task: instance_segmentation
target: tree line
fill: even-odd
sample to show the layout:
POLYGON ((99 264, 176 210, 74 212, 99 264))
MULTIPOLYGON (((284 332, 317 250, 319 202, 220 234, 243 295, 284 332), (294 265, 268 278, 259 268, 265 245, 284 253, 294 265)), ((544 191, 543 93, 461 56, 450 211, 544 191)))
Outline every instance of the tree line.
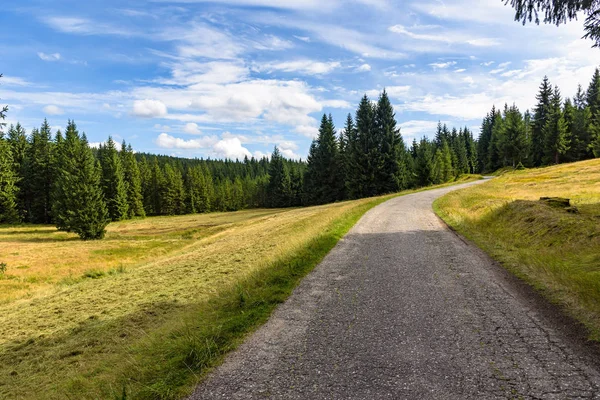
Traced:
POLYGON ((536 97, 537 103, 532 112, 521 113, 516 105, 505 105, 503 111, 493 107, 483 121, 477 147, 480 171, 493 171, 502 167, 512 166, 537 167, 566 162, 571 162, 600 157, 600 70, 596 69, 586 91, 580 84, 574 97, 563 99, 559 87, 551 85, 548 77, 544 77, 536 97))
POLYGON ((74 121, 68 121, 64 134, 59 129, 54 136, 46 119, 40 128, 33 128, 29 135, 19 123, 9 127, 6 133, 0 132, 0 223, 22 223, 55 224, 59 230, 77 233, 83 239, 102 239, 107 223, 149 215, 175 215, 216 211, 233 211, 245 208, 283 206, 272 200, 269 175, 272 165, 283 165, 290 184, 286 206, 301 206, 302 179, 306 165, 300 161, 288 160, 276 155, 270 159, 246 158, 242 161, 189 159, 134 153, 130 144, 117 145, 111 137, 96 149, 90 147, 85 133, 80 134, 74 121))
MULTIPOLYGON (((600 73, 597 69, 586 92, 580 87, 574 99, 562 100, 559 89, 550 85, 548 78, 544 78, 537 97, 538 103, 533 111, 522 114, 516 106, 505 106, 503 111, 494 108, 483 120, 479 138, 475 140, 473 134, 467 127, 456 129, 439 123, 431 139, 426 136, 407 146, 397 125, 393 108, 385 89, 374 102, 364 94, 354 115, 348 114, 343 129, 337 132, 332 115, 323 115, 317 137, 311 144, 306 162, 285 159, 276 146, 270 158, 235 160, 188 159, 134 152, 130 144, 117 145, 111 137, 96 149, 89 146, 85 133, 80 134, 75 123, 69 120, 64 135, 60 130, 53 134, 47 121, 27 134, 21 125, 10 126, 5 134, 0 128, 0 223, 53 223, 61 230, 77 233, 83 239, 101 239, 109 222, 152 215, 175 215, 216 211, 230 211, 258 207, 285 207, 322 204, 343 200, 367 197, 452 181, 463 174, 493 171, 502 167, 533 167, 600 156, 600 73)), ((5 106, 0 112, 0 120, 7 111, 5 106)))

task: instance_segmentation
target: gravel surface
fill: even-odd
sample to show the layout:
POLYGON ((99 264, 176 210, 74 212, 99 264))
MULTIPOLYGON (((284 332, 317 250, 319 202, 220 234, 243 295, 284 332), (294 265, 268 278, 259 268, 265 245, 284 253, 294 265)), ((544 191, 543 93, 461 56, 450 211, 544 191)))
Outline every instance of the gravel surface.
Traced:
POLYGON ((584 341, 579 327, 506 272, 478 249, 464 241, 446 227, 433 213, 431 205, 434 199, 452 190, 479 182, 433 190, 393 199, 369 211, 312 273, 307 276, 289 299, 276 310, 268 322, 254 334, 198 387, 190 399, 493 399, 517 398, 534 399, 600 398, 600 359, 597 347, 584 341))

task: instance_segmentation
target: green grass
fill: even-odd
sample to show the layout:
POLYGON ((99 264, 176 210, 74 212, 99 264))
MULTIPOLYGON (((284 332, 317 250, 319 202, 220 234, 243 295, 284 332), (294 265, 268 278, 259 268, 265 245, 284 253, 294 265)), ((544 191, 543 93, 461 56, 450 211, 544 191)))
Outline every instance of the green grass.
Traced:
MULTIPOLYGON (((173 399, 185 396, 225 354, 238 346, 248 334, 265 322, 274 308, 288 297, 294 287, 331 249, 368 209, 396 195, 288 210, 257 210, 176 217, 161 217, 110 224, 106 242, 85 242, 85 247, 70 247, 75 243, 49 229, 28 226, 0 228, 0 240, 13 240, 12 250, 0 250, 0 257, 12 255, 13 264, 33 265, 31 269, 16 270, 23 275, 17 279, 1 281, 23 285, 25 278, 45 276, 47 271, 57 270, 60 279, 30 287, 30 296, 13 299, 0 305, 0 398, 21 399, 39 398, 42 392, 45 399, 117 399, 126 394, 129 399, 173 399), (118 264, 119 257, 136 241, 156 243, 151 258, 134 248, 126 263, 118 264), (67 261, 75 263, 78 253, 84 262, 82 267, 68 274, 61 270, 67 261), (32 243, 53 244, 41 254, 28 244, 32 243), (95 261, 97 257, 106 257, 108 261, 105 267, 95 261), (67 258, 57 261, 52 249, 67 258)), ((8 265, 8 273, 18 273, 8 265)))
POLYGON ((600 342, 600 160, 588 161, 537 169, 511 172, 504 171, 502 175, 484 184, 450 193, 434 202, 434 209, 450 226, 475 243, 514 274, 527 282, 589 328, 589 337, 600 342), (554 207, 540 201, 540 197, 567 197, 580 213, 571 213, 567 209, 554 207))

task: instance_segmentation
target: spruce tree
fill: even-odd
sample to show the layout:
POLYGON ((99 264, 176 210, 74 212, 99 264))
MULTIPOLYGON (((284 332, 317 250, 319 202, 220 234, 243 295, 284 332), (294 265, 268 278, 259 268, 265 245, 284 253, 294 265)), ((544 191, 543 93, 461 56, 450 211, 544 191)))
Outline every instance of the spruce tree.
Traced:
POLYGON ((98 156, 102 170, 102 187, 105 200, 107 204, 109 215, 112 221, 119 221, 127 218, 129 209, 127 193, 127 187, 124 178, 124 173, 120 155, 116 148, 116 144, 110 136, 105 146, 101 146, 98 152, 98 156))
POLYGON ((290 203, 291 191, 291 183, 289 171, 278 148, 276 146, 271 156, 271 160, 269 166, 269 181, 267 189, 269 197, 269 206, 276 208, 288 207, 290 203))
POLYGON ((128 146, 123 140, 120 155, 123 174, 123 178, 127 194, 128 211, 127 218, 140 217, 145 217, 145 212, 143 203, 142 186, 142 182, 140 170, 132 148, 130 143, 128 146))
POLYGON ((600 69, 596 68, 586 94, 586 100, 587 104, 590 108, 592 118, 596 118, 600 113, 600 69))
MULTIPOLYGON (((503 130, 503 118, 501 113, 498 110, 493 117, 492 124, 492 133, 487 153, 488 157, 486 169, 488 171, 492 171, 496 170, 502 166, 499 151, 499 145, 502 140, 503 130)), ((505 113, 507 109, 505 106, 505 113)))
POLYGON ((400 171, 405 168, 402 157, 405 150, 399 127, 397 127, 393 108, 385 89, 380 96, 378 102, 375 115, 375 131, 380 143, 380 149, 375 153, 378 158, 381 158, 376 176, 378 189, 377 194, 397 192, 401 186, 401 178, 404 182, 405 171, 400 171))
POLYGON ((535 96, 538 102, 534 109, 531 148, 531 158, 532 166, 537 167, 542 165, 544 159, 546 139, 544 135, 546 126, 550 112, 552 92, 552 87, 550 84, 547 76, 545 76, 539 89, 539 93, 535 96))
POLYGON ((170 163, 166 163, 164 169, 164 178, 162 181, 162 186, 160 187, 161 205, 161 214, 166 215, 177 215, 185 213, 185 192, 183 180, 181 173, 178 168, 174 167, 170 163))
POLYGON ((487 171, 489 157, 488 153, 493 130, 493 124, 495 119, 496 111, 495 107, 493 107, 490 113, 487 114, 482 123, 481 130, 477 145, 478 164, 480 168, 480 172, 484 172, 487 171))
POLYGON ((435 148, 435 145, 430 143, 425 137, 420 140, 417 150, 417 157, 415 161, 415 170, 417 185, 422 187, 431 185, 434 181, 432 148, 435 148))
POLYGON ((551 100, 549 113, 543 133, 545 139, 544 156, 544 161, 547 165, 552 163, 557 164, 560 162, 560 157, 569 149, 570 139, 567 127, 561 107, 562 105, 562 101, 559 89, 556 86, 551 100))
POLYGON ((343 182, 343 178, 339 175, 340 169, 338 164, 339 158, 335 130, 332 119, 323 114, 318 138, 311 145, 306 174, 305 179, 306 184, 305 197, 308 204, 325 204, 340 199, 340 182, 343 182))
POLYGON ((526 139, 525 126, 522 115, 516 105, 512 105, 507 111, 502 126, 502 133, 498 145, 498 150, 503 166, 510 166, 515 167, 522 162, 523 157, 525 157, 527 148, 526 143, 526 139))
POLYGON ((60 162, 55 186, 56 190, 53 212, 58 229, 76 233, 84 240, 102 239, 105 234, 105 228, 110 220, 101 187, 101 168, 99 162, 95 159, 84 134, 80 137, 74 122, 69 120, 65 138, 60 147, 60 162))
POLYGON ((377 192, 377 188, 375 178, 378 168, 377 161, 379 157, 373 159, 372 156, 378 151, 375 134, 375 110, 368 97, 364 95, 359 104, 356 114, 355 122, 356 134, 355 140, 350 141, 349 167, 351 171, 348 181, 349 194, 351 198, 358 198, 374 196, 377 192))
POLYGON ((17 177, 14 171, 14 163, 10 144, 4 138, 2 133, 0 131, 0 223, 16 223, 19 219, 17 208, 17 194, 18 190, 17 185, 17 177))
POLYGON ((54 179, 53 166, 54 168, 54 145, 51 130, 47 120, 45 119, 40 129, 32 130, 31 143, 27 157, 28 161, 26 170, 28 186, 31 197, 30 220, 34 223, 43 223, 48 224, 52 222, 51 214, 52 206, 52 191, 54 179))
POLYGON ((31 198, 28 188, 26 173, 27 155, 29 145, 25 129, 18 122, 15 126, 11 126, 8 132, 7 140, 10 145, 13 161, 13 169, 17 179, 17 208, 20 220, 25 221, 29 220, 29 213, 31 198))

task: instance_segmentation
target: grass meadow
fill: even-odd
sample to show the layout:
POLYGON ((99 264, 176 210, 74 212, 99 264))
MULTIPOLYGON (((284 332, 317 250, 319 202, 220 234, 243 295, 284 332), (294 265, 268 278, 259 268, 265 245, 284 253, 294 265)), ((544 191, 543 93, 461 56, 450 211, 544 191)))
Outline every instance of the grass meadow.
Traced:
POLYGON ((508 172, 484 184, 450 193, 436 201, 433 205, 437 213, 452 227, 479 246, 513 273, 532 285, 549 299, 558 304, 588 327, 591 339, 600 341, 600 159, 529 170, 508 172), (558 197, 569 198, 579 213, 574 213, 564 208, 557 208, 540 201, 540 197, 558 197))
MULTIPOLYGON (((313 268, 368 209, 396 195, 385 196, 307 208, 258 210, 166 217, 155 217, 109 224, 105 240, 82 242, 75 235, 57 231, 51 226, 0 226, 0 263, 6 264, 6 270, 0 274, 0 398, 21 399, 39 399, 42 392, 45 399, 177 399, 189 393, 210 368, 218 364, 225 354, 239 345, 245 336, 266 321, 272 310, 288 296, 301 278, 313 268)), ((467 176, 464 181, 480 178, 467 176)))

